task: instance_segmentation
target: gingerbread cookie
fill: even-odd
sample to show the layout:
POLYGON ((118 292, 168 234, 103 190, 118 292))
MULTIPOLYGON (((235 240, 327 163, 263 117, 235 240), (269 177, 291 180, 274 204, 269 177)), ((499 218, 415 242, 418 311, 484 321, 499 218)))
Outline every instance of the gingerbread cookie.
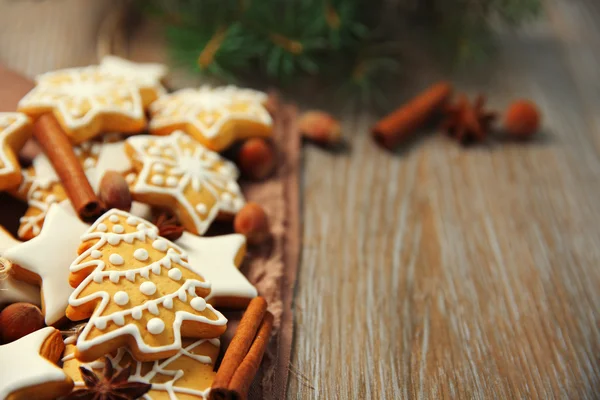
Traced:
POLYGON ((55 399, 70 392, 73 386, 73 381, 56 365, 60 359, 65 346, 59 331, 50 326, 32 333, 18 340, 0 347, 0 359, 4 363, 0 369, 0 398, 9 400, 50 399, 55 399))
POLYGON ((99 218, 81 238, 83 253, 71 264, 69 281, 75 289, 70 298, 66 314, 73 322, 90 318, 78 338, 76 346, 76 357, 83 361, 92 361, 120 347, 127 346, 138 361, 150 361, 175 355, 180 348, 182 337, 195 338, 214 338, 223 333, 226 327, 226 318, 206 302, 205 298, 210 292, 210 284, 194 271, 187 262, 187 257, 180 248, 168 240, 158 236, 158 229, 150 223, 123 211, 112 209, 99 218))
POLYGON ((168 136, 162 137, 143 135, 127 138, 126 149, 132 160, 138 175, 130 187, 133 198, 144 203, 169 208, 176 212, 184 227, 191 232, 202 235, 218 215, 231 216, 238 212, 245 203, 239 187, 236 181, 238 174, 237 168, 217 154, 207 149, 180 130, 168 136))
MULTIPOLYGON (((29 206, 25 214, 20 220, 18 235, 21 239, 28 240, 38 235, 43 225, 48 209, 53 204, 68 200, 67 195, 60 180, 48 159, 44 154, 40 154, 33 161, 33 165, 23 171, 23 181, 17 190, 11 192, 14 196, 27 202, 29 206)), ((133 167, 128 157, 125 153, 124 141, 116 142, 85 142, 78 146, 74 147, 74 151, 81 163, 92 188, 98 192, 101 179, 107 171, 115 171, 126 176, 133 174, 133 167)), ((135 215, 145 218, 151 218, 151 208, 143 203, 133 202, 131 212, 135 215)))
POLYGON ((18 110, 34 118, 52 111, 58 121, 73 143, 80 143, 106 132, 116 131, 126 133, 135 133, 144 129, 146 125, 143 104, 139 88, 125 77, 106 72, 95 66, 66 69, 42 74, 36 78, 36 87, 31 91, 19 102, 18 110))
POLYGON ((16 187, 21 183, 21 169, 18 160, 17 155, 19 151, 30 137, 32 132, 30 119, 25 115, 20 113, 8 113, 0 112, 0 190, 4 190, 16 187))
POLYGON ((24 302, 34 304, 40 306, 40 296, 39 289, 35 286, 16 279, 12 270, 12 263, 6 259, 1 258, 6 250, 22 243, 14 238, 4 228, 0 226, 0 307, 17 302, 24 302))
POLYGON ((81 235, 90 227, 80 220, 68 201, 51 205, 46 217, 46 221, 38 236, 26 242, 21 243, 10 248, 4 252, 3 257, 14 263, 11 270, 15 278, 41 287, 42 301, 42 310, 47 325, 57 324, 64 318, 69 296, 73 290, 68 284, 69 272, 67 267, 76 257, 81 235))
POLYGON ((99 66, 101 70, 113 75, 123 77, 134 83, 139 87, 143 103, 146 107, 167 91, 165 89, 160 82, 166 77, 168 71, 165 65, 153 63, 135 63, 115 56, 109 55, 103 58, 99 66))
POLYGON ((205 86, 198 89, 184 89, 162 97, 150 106, 151 118, 149 127, 152 134, 161 135, 166 135, 177 130, 182 130, 210 149, 216 151, 224 150, 237 140, 253 137, 270 137, 272 133, 272 118, 264 106, 268 96, 264 93, 232 86, 212 88, 205 86))
POLYGON ((245 253, 246 241, 245 236, 238 234, 225 235, 207 238, 184 232, 180 238, 174 242, 188 254, 190 266, 211 283, 211 293, 206 298, 207 302, 215 306, 240 309, 245 309, 251 299, 257 296, 257 290, 238 269, 242 262, 245 253))
MULTIPOLYGON (((132 373, 129 377, 128 382, 140 382, 153 384, 151 390, 143 396, 144 399, 151 400, 167 399, 176 400, 207 399, 215 374, 214 365, 219 352, 219 339, 199 340, 183 339, 182 348, 172 357, 152 362, 141 362, 136 360, 126 348, 121 348, 107 356, 117 374, 124 369, 127 365, 131 365, 132 373)), ((101 375, 105 364, 105 357, 87 364, 81 362, 74 357, 75 346, 67 339, 66 344, 65 356, 63 360, 63 369, 75 382, 75 390, 85 387, 79 368, 81 366, 101 375)))

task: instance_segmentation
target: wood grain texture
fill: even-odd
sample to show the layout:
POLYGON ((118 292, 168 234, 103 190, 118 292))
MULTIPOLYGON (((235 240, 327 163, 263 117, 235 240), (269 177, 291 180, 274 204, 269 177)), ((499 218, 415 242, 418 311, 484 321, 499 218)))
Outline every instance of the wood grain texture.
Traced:
POLYGON ((598 157, 600 126, 600 66, 598 52, 600 41, 600 6, 593 2, 556 1, 546 3, 547 19, 518 34, 504 33, 495 66, 479 76, 455 77, 456 87, 473 95, 481 90, 489 94, 490 107, 501 110, 513 99, 527 96, 539 103, 545 118, 543 138, 528 144, 502 143, 465 149, 437 134, 396 155, 378 149, 367 133, 375 117, 356 110, 346 110, 342 121, 353 151, 337 156, 313 147, 306 148, 304 187, 304 246, 296 299, 296 334, 289 397, 312 399, 554 398, 587 399, 600 397, 599 349, 600 219, 600 161, 598 157))

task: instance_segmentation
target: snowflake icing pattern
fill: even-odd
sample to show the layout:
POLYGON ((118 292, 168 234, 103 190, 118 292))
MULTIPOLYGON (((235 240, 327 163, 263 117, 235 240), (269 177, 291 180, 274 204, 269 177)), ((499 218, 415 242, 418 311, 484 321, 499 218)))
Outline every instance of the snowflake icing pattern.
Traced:
POLYGON ((131 189, 134 196, 140 201, 164 206, 164 196, 174 200, 176 209, 180 214, 190 218, 180 218, 186 229, 197 234, 204 234, 219 213, 228 214, 235 214, 244 206, 245 202, 239 186, 236 181, 239 173, 235 165, 225 160, 216 153, 209 150, 182 132, 178 131, 168 136, 162 137, 143 135, 129 138, 126 142, 135 167, 139 174, 131 189))

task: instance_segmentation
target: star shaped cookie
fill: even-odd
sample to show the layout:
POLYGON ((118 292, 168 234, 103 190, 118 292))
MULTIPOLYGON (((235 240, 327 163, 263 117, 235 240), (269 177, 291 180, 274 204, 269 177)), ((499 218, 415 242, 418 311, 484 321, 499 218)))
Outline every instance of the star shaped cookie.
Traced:
POLYGON ((238 269, 242 262, 245 252, 246 239, 243 235, 235 234, 204 238, 186 232, 175 242, 187 253, 191 267, 211 283, 211 293, 206 298, 207 302, 218 307, 222 307, 242 309, 246 307, 252 298, 257 297, 257 290, 238 269))
POLYGON ((92 138, 102 133, 114 131, 126 133, 136 133, 145 128, 146 123, 142 99, 139 88, 125 77, 104 71, 95 65, 89 67, 65 69, 43 74, 36 78, 36 87, 31 91, 19 102, 18 110, 32 117, 36 118, 45 113, 53 112, 62 127, 70 138, 73 143, 79 143, 92 138))
POLYGON ((211 150, 220 151, 229 147, 234 141, 252 137, 269 137, 272 133, 272 118, 264 106, 268 96, 264 93, 248 89, 241 89, 234 86, 211 88, 206 85, 198 89, 184 89, 162 97, 150 106, 151 119, 149 127, 152 134, 161 135, 166 135, 176 130, 182 130, 211 150))
POLYGON ((126 139, 126 151, 131 158, 138 175, 130 187, 133 198, 141 202, 171 209, 177 213, 184 227, 189 231, 196 234, 204 234, 217 215, 232 216, 244 206, 244 199, 237 183, 238 171, 234 165, 208 149, 181 131, 177 131, 168 136, 162 137, 140 135, 126 139))
POLYGON ((21 183, 21 170, 18 160, 17 155, 19 151, 30 137, 32 132, 30 119, 25 115, 20 113, 8 113, 0 112, 0 190, 4 190, 16 187, 21 183))
POLYGON ((14 246, 5 251, 3 256, 13 263, 12 271, 17 279, 41 286, 42 304, 42 310, 47 325, 57 324, 65 315, 69 297, 73 290, 69 283, 69 266, 76 257, 81 235, 90 227, 79 219, 69 202, 63 202, 51 205, 46 216, 46 220, 38 236, 28 241, 14 246))
POLYGON ((149 105, 159 97, 167 92, 160 82, 166 77, 168 70, 165 65, 153 63, 135 63, 119 57, 108 55, 103 58, 99 66, 101 70, 110 74, 123 77, 134 83, 139 87, 144 105, 149 105))
POLYGON ((0 346, 0 360, 4 361, 0 369, 0 398, 13 400, 30 399, 54 399, 70 392, 74 382, 56 365, 60 359, 65 346, 59 331, 51 327, 46 327, 9 344, 0 346))
MULTIPOLYGON (((11 270, 7 270, 9 264, 0 258, 0 302, 0 307, 17 302, 25 302, 40 306, 40 296, 38 288, 22 281, 15 279, 11 270)), ((6 250, 21 243, 21 242, 13 238, 4 228, 0 226, 0 257, 3 255, 6 250)))

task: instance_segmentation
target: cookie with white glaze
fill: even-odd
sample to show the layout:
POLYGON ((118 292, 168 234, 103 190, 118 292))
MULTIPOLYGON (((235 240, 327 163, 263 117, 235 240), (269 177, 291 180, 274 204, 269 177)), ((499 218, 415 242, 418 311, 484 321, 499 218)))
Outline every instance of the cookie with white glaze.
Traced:
POLYGON ((47 327, 27 335, 20 339, 8 344, 0 346, 0 359, 2 363, 0 370, 0 398, 10 400, 27 400, 34 399, 38 400, 55 399, 70 392, 73 386, 73 380, 56 365, 60 360, 65 347, 60 332, 52 327, 47 327))
POLYGON ((7 190, 18 186, 21 181, 21 169, 18 160, 18 153, 25 143, 31 137, 32 127, 30 119, 25 115, 21 113, 14 113, 0 112, 0 190, 7 190))

